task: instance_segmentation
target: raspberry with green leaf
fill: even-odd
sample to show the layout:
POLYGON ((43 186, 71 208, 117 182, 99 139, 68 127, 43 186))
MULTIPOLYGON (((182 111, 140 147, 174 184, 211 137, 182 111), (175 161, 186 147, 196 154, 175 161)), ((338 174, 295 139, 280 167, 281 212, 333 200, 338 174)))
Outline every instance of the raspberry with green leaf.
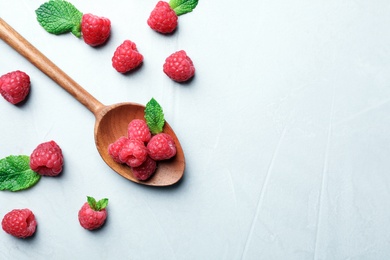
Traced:
POLYGON ((81 37, 82 36, 85 43, 91 46, 99 46, 106 42, 110 35, 111 27, 111 21, 107 18, 98 16, 88 13, 84 14, 80 11, 72 4, 63 0, 50 0, 39 7, 35 12, 39 23, 48 32, 57 35, 70 32, 77 37, 81 37))
POLYGON ((88 230, 94 230, 99 228, 102 227, 105 222, 107 217, 107 213, 106 208, 108 204, 108 199, 106 198, 100 199, 102 200, 96 201, 94 197, 87 196, 87 202, 85 202, 81 208, 78 213, 78 217, 80 225, 84 228, 88 230))
POLYGON ((160 33, 164 34, 168 34, 173 32, 176 28, 178 24, 178 16, 191 12, 198 4, 198 0, 170 0, 169 2, 161 1, 158 2, 155 7, 152 11, 146 23, 154 30, 160 33))
POLYGON ((175 140, 168 134, 163 132, 165 121, 163 110, 159 103, 153 98, 146 104, 144 112, 144 117, 146 121, 139 119, 133 119, 128 126, 128 136, 126 137, 122 136, 108 146, 108 152, 113 159, 115 161, 122 164, 127 164, 132 170, 134 177, 139 180, 145 181, 153 175, 157 168, 157 161, 170 159, 176 155, 176 147, 175 140))
POLYGON ((154 160, 166 160, 171 158, 176 155, 176 147, 175 142, 171 136, 163 132, 163 128, 165 123, 164 114, 162 109, 159 103, 153 98, 146 104, 145 110, 145 118, 149 128, 153 135, 147 144, 146 148, 149 156, 154 160))

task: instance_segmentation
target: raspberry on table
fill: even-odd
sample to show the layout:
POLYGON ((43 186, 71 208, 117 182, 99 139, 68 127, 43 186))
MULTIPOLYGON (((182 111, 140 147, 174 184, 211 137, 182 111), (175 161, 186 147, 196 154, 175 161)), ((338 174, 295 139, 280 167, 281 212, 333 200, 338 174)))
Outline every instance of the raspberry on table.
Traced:
POLYGON ((17 104, 21 102, 26 98, 30 91, 30 77, 25 72, 18 70, 2 75, 0 78, 0 93, 4 98, 4 99, 13 104, 17 104))
POLYGON ((126 142, 128 142, 128 138, 123 136, 122 136, 113 143, 110 144, 108 148, 108 152, 109 154, 113 159, 113 160, 119 163, 126 163, 119 159, 119 154, 123 147, 126 142))
POLYGON ((140 166, 136 167, 132 167, 132 171, 134 175, 134 177, 140 180, 144 181, 150 178, 156 170, 157 166, 157 165, 156 161, 147 156, 146 160, 140 166))
POLYGON ((169 3, 164 1, 159 1, 156 5, 154 9, 152 11, 147 21, 147 24, 154 30, 160 33, 165 34, 172 33, 176 28, 178 24, 178 17, 174 10, 170 7, 169 3))
POLYGON ((84 228, 88 230, 94 230, 99 228, 102 227, 106 220, 107 216, 107 212, 106 207, 108 203, 108 199, 103 199, 99 201, 97 201, 92 197, 88 197, 88 201, 84 203, 78 213, 78 218, 80 225, 84 228))
POLYGON ((2 222, 2 227, 5 232, 13 236, 20 238, 26 238, 31 236, 35 233, 36 229, 37 223, 35 216, 31 210, 26 208, 24 209, 15 209, 9 212, 3 217, 2 222))
POLYGON ((195 68, 192 61, 189 56, 188 57, 186 53, 183 49, 172 54, 168 57, 167 57, 163 66, 163 70, 166 75, 173 80, 177 82, 184 82, 188 80, 194 76, 195 72, 195 68))
POLYGON ((139 166, 146 160, 148 152, 143 142, 139 140, 133 139, 127 139, 119 153, 119 160, 125 163, 129 166, 131 167, 135 167, 139 166))
POLYGON ((63 155, 61 149, 55 141, 45 142, 40 144, 35 148, 30 156, 30 168, 34 171, 41 175, 46 176, 57 176, 62 171, 63 165, 63 155))
POLYGON ((129 40, 125 40, 122 44, 117 47, 112 58, 112 65, 117 71, 121 73, 125 73, 130 71, 138 67, 143 61, 143 55, 138 52, 137 48, 135 43, 129 40))
POLYGON ((172 137, 169 135, 165 133, 160 133, 158 134, 153 136, 149 142, 148 141, 147 147, 148 155, 153 159, 158 161, 159 160, 164 160, 169 159, 176 155, 176 146, 174 141, 172 137))
POLYGON ((135 119, 131 121, 128 126, 128 138, 131 139, 136 139, 146 143, 150 140, 151 136, 151 133, 147 124, 144 120, 140 119, 135 119))
POLYGON ((106 41, 110 35, 111 23, 109 19, 104 17, 100 17, 89 13, 82 16, 81 25, 81 30, 83 38, 85 43, 91 46, 96 46, 101 45, 106 42, 106 41))

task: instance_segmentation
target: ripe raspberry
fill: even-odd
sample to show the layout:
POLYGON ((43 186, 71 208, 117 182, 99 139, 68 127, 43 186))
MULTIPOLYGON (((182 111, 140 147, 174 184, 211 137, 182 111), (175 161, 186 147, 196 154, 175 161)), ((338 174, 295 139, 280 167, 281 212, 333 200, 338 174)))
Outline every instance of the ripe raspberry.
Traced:
POLYGON ((136 44, 129 40, 125 40, 122 44, 118 46, 112 58, 112 65, 117 71, 121 73, 125 73, 134 69, 140 65, 142 63, 143 59, 143 55, 139 53, 136 47, 136 44))
POLYGON ((13 104, 19 103, 24 100, 29 93, 30 89, 30 77, 24 72, 18 70, 16 71, 10 72, 0 77, 0 94, 9 102, 13 104))
POLYGON ((147 156, 147 157, 144 163, 137 167, 132 167, 132 170, 135 177, 136 178, 139 180, 146 180, 151 177, 154 172, 155 172, 157 164, 156 161, 147 156))
POLYGON ((131 167, 135 167, 139 166, 146 160, 148 152, 143 142, 139 140, 131 139, 126 139, 128 140, 124 143, 123 147, 119 153, 119 160, 125 163, 129 166, 131 167))
POLYGON ((104 17, 100 17, 92 14, 84 14, 82 17, 81 26, 81 30, 84 41, 86 43, 91 46, 97 46, 103 44, 108 38, 110 34, 111 24, 110 20, 104 17))
POLYGON ((169 3, 163 1, 159 1, 156 5, 154 9, 152 11, 147 21, 147 24, 154 30, 161 33, 166 34, 173 32, 176 28, 178 24, 178 17, 174 10, 170 7, 169 3))
POLYGON ((174 141, 172 137, 169 135, 165 133, 160 133, 150 138, 152 139, 148 142, 147 147, 148 153, 151 158, 155 160, 163 160, 171 158, 176 154, 176 146, 174 141))
POLYGON ((35 217, 32 211, 28 209, 14 209, 5 215, 2 220, 2 227, 5 232, 19 238, 26 238, 32 236, 35 232, 37 224, 35 217))
POLYGON ((56 176, 62 171, 63 163, 63 156, 61 148, 57 144, 57 143, 53 141, 42 143, 35 148, 30 156, 30 168, 41 175, 48 176, 56 176))
POLYGON ((108 151, 110 155, 114 160, 115 161, 119 163, 125 163, 119 159, 119 154, 123 147, 126 142, 128 142, 128 138, 124 137, 120 137, 120 138, 115 141, 115 142, 110 144, 108 148, 108 151))
POLYGON ((128 126, 128 135, 129 139, 137 139, 141 141, 146 143, 150 140, 151 136, 151 134, 149 128, 147 124, 144 120, 139 119, 135 119, 131 121, 128 126))
POLYGON ((166 75, 173 80, 179 82, 183 82, 188 80, 194 76, 195 72, 195 68, 191 59, 187 55, 185 51, 184 50, 180 50, 180 51, 174 53, 167 57, 163 66, 163 70, 166 75))
POLYGON ((100 228, 105 222, 107 215, 106 207, 108 203, 108 199, 102 199, 96 202, 96 200, 92 197, 87 197, 89 202, 85 202, 81 208, 78 213, 78 217, 80 225, 84 228, 88 230, 92 230, 100 228))

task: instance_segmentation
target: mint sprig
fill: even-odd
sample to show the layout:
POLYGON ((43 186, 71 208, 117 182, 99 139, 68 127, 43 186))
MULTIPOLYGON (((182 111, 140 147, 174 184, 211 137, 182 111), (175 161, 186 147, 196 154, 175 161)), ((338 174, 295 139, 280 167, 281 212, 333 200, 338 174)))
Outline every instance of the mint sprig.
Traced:
POLYGON ((108 199, 106 198, 104 198, 98 201, 96 201, 96 199, 90 196, 87 196, 87 201, 89 205, 91 208, 92 209, 96 211, 100 211, 106 208, 108 204, 108 199))
POLYGON ((152 134, 157 134, 162 132, 163 131, 163 127, 165 123, 164 114, 162 108, 158 102, 153 98, 146 104, 146 106, 144 112, 145 112, 145 116, 146 122, 152 134))
POLYGON ((41 175, 31 170, 29 165, 30 157, 26 155, 11 155, 0 160, 0 190, 18 191, 22 190, 27 189, 35 185, 40 179, 41 175))
POLYGON ((82 13, 72 4, 66 1, 62 0, 51 0, 43 4, 35 11, 38 21, 43 28, 48 32, 56 35, 65 33, 70 32, 77 37, 81 37, 81 27, 82 13))
POLYGON ((198 0, 170 0, 169 3, 170 6, 175 12, 177 16, 188 13, 193 11, 197 5, 198 4, 198 0))

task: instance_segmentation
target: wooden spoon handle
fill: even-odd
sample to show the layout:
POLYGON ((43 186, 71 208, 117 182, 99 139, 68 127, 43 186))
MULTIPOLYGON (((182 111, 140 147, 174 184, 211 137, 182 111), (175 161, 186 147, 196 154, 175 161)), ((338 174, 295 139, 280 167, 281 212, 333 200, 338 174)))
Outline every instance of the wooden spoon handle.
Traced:
POLYGON ((0 39, 1 39, 23 56, 44 73, 57 83, 87 108, 96 116, 98 112, 105 106, 97 100, 64 72, 51 61, 30 43, 17 32, 0 17, 0 39))

